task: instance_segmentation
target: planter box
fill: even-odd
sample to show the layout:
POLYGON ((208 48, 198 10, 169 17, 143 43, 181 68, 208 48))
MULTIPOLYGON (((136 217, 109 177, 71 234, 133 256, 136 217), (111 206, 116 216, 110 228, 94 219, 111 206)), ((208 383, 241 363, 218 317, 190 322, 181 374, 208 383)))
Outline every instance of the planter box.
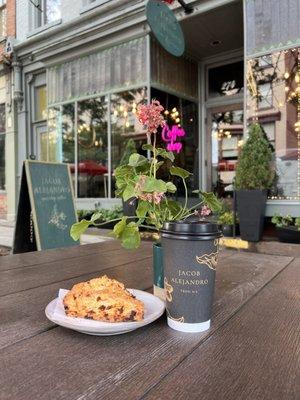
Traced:
MULTIPOLYGON (((220 227, 225 238, 226 237, 232 237, 234 236, 233 227, 235 226, 231 225, 221 225, 220 227)), ((235 232, 236 237, 238 234, 239 236, 239 225, 236 225, 235 232)))
POLYGON ((242 240, 253 242, 257 242, 261 239, 263 230, 264 222, 265 211, 267 198, 267 190, 240 190, 236 192, 237 196, 237 204, 240 226, 240 232, 242 240))
POLYGON ((295 227, 281 227, 283 228, 277 227, 276 229, 279 241, 282 242, 289 243, 293 243, 300 244, 300 231, 295 227))

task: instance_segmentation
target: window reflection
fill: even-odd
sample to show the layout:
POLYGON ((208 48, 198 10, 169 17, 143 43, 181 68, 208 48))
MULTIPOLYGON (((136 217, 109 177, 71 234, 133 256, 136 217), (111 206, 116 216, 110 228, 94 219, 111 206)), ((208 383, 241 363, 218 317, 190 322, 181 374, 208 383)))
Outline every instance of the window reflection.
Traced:
POLYGON ((277 177, 276 184, 271 193, 270 197, 273 199, 300 199, 300 138, 299 134, 300 122, 300 112, 297 116, 297 109, 300 108, 300 76, 299 49, 291 49, 270 54, 270 55, 248 60, 247 65, 247 123, 250 124, 254 119, 261 123, 270 142, 274 149, 274 154, 277 177))
POLYGON ((35 117, 34 120, 37 121, 46 120, 47 116, 47 102, 46 85, 42 86, 40 86, 35 88, 35 105, 34 109, 35 113, 35 117))
MULTIPOLYGON (((112 173, 112 197, 114 197, 114 190, 115 190, 113 173, 115 169, 120 165, 126 148, 127 144, 130 139, 134 140, 136 149, 138 152, 143 153, 141 148, 142 144, 146 143, 146 133, 138 121, 135 115, 138 105, 146 101, 146 88, 142 88, 123 92, 121 93, 111 95, 111 151, 112 173)), ((128 154, 126 158, 127 159, 130 154, 128 154)))
POLYGON ((62 162, 71 164, 71 171, 74 181, 75 166, 74 168, 75 156, 75 129, 74 127, 75 119, 74 103, 63 105, 64 106, 50 108, 48 112, 48 136, 42 134, 40 138, 41 158, 43 159, 47 159, 51 162, 62 162))
POLYGON ((208 97, 230 96, 238 94, 243 92, 244 82, 244 68, 243 61, 237 62, 212 68, 209 69, 208 74, 208 97))
POLYGON ((77 125, 78 143, 78 197, 108 197, 108 142, 107 119, 107 98, 102 97, 100 98, 90 99, 78 102, 78 121, 77 125))
MULTIPOLYGON (((185 131, 185 136, 179 139, 183 144, 182 149, 178 154, 174 152, 176 165, 181 167, 193 173, 189 179, 188 189, 190 197, 192 195, 192 191, 199 188, 199 171, 198 162, 199 158, 198 137, 198 108, 196 103, 189 101, 159 90, 152 88, 151 91, 151 97, 158 99, 165 109, 165 118, 169 127, 178 123, 185 131), (176 116, 175 121, 172 117, 172 114, 176 116)), ((182 197, 186 194, 181 179, 174 178, 174 179, 178 188, 176 195, 182 197)), ((159 172, 162 178, 169 179, 169 172, 162 167, 159 172)), ((165 148, 166 144, 161 138, 159 134, 157 138, 158 145, 165 148)))
POLYGON ((225 197, 233 192, 233 184, 239 151, 243 142, 243 110, 231 110, 212 114, 210 123, 211 125, 211 149, 211 169, 208 169, 208 186, 221 197, 225 197))

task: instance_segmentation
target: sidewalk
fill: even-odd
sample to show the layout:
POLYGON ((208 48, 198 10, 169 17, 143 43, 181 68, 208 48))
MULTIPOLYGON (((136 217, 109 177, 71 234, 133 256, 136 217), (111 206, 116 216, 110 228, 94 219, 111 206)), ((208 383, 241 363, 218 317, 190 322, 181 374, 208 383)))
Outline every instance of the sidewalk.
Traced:
MULTIPOLYGON (((81 245, 87 244, 104 242, 105 241, 112 240, 114 239, 108 236, 109 231, 105 230, 95 229, 92 228, 87 230, 87 233, 81 236, 81 245)), ((12 248, 13 243, 14 227, 14 223, 5 221, 0 219, 0 247, 12 248)))

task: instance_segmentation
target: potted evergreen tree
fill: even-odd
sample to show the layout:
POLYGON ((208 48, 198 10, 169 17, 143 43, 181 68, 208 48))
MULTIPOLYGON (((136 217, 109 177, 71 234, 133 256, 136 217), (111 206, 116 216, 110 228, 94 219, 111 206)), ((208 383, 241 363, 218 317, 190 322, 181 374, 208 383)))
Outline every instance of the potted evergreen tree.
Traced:
POLYGON ((237 203, 240 226, 241 239, 254 242, 260 241, 262 235, 267 195, 267 191, 272 185, 275 174, 272 165, 273 154, 269 143, 264 133, 262 126, 258 123, 253 123, 249 129, 249 137, 243 148, 239 157, 236 171, 235 186, 237 193, 237 203))

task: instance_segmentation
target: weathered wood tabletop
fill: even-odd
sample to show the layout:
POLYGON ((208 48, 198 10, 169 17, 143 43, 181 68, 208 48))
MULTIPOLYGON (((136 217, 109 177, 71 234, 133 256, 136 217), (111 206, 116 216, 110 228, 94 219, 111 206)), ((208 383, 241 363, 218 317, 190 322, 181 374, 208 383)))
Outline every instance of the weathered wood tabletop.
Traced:
POLYGON ((185 334, 169 329, 164 316, 151 325, 124 335, 103 337, 89 336, 56 326, 46 319, 44 312, 45 307, 56 295, 59 288, 70 288, 73 284, 105 273, 124 282, 126 286, 150 291, 152 284, 151 243, 144 243, 138 251, 130 252, 121 249, 119 243, 113 241, 107 243, 3 257, 0 258, 0 361, 0 400, 108 399, 194 399, 200 400, 241 399, 257 400, 300 399, 299 359, 300 343, 300 294, 299 290, 300 266, 299 260, 288 257, 229 251, 221 251, 218 268, 212 328, 207 332, 200 334, 185 334))

